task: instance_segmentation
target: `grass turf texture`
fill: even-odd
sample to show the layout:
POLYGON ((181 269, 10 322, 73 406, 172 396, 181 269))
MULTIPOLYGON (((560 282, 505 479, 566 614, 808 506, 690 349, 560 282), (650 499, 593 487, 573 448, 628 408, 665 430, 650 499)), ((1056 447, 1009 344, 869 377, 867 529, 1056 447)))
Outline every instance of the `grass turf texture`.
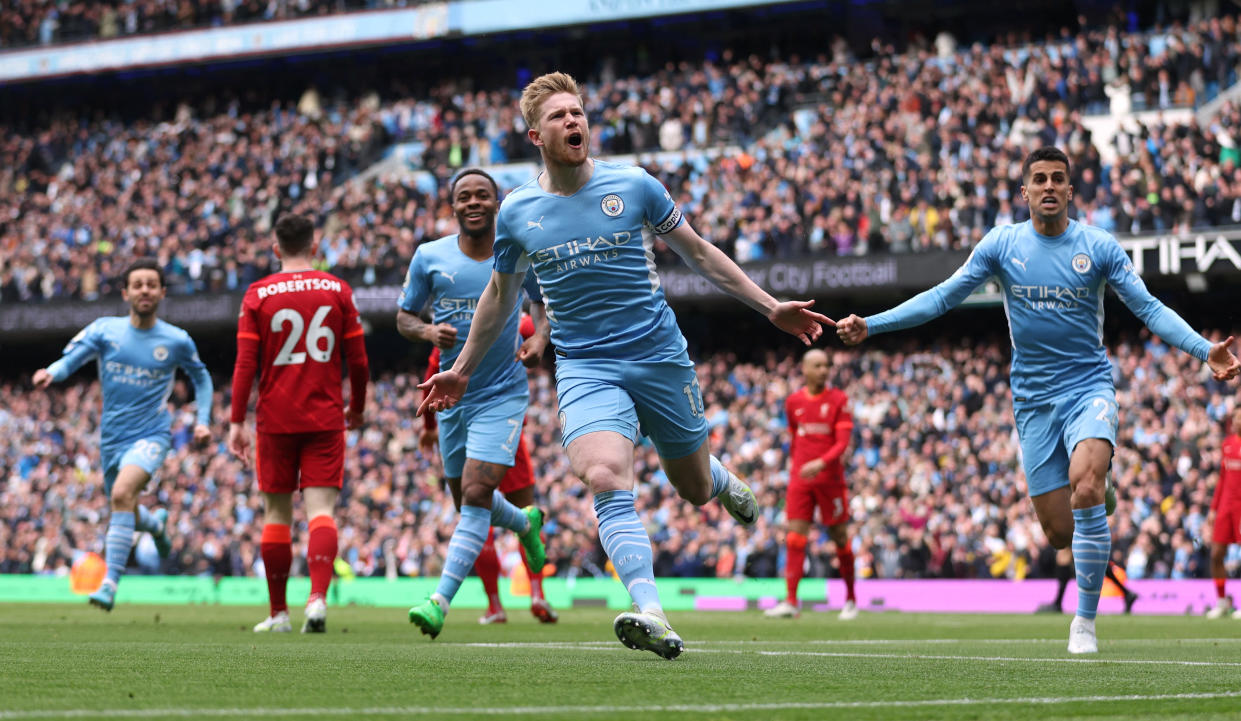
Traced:
MULTIPOLYGON (((630 719, 653 716, 672 719, 1040 719, 1236 719, 1241 711, 1241 623, 1189 617, 1099 617, 1100 655, 1072 658, 1065 649, 1070 616, 985 616, 870 614, 844 624, 833 614, 808 612, 795 622, 763 619, 759 613, 676 613, 670 621, 686 641, 685 654, 673 662, 622 647, 610 628, 615 611, 569 608, 555 626, 540 626, 520 608, 510 608, 507 626, 478 626, 473 608, 455 611, 437 641, 430 641, 406 621, 405 609, 330 608, 326 635, 253 634, 250 626, 265 616, 265 609, 239 607, 120 605, 109 615, 83 604, 0 605, 0 719, 52 718, 381 718, 630 719)), ((294 629, 301 625, 301 610, 293 609, 294 629)))

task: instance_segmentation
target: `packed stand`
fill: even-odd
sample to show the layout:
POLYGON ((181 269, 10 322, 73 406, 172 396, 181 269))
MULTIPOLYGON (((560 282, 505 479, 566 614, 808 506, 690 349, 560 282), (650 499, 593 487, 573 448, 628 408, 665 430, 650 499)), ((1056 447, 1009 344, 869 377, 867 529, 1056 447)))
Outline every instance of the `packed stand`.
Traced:
MULTIPOLYGON (((1008 348, 997 343, 921 347, 912 342, 879 351, 832 350, 832 382, 846 390, 853 404, 855 433, 846 464, 858 578, 1050 576, 1054 562, 1024 489, 1007 383, 1008 348)), ((1208 575, 1203 526, 1219 467, 1223 420, 1236 400, 1232 389, 1212 381, 1199 362, 1156 341, 1130 339, 1112 347, 1122 419, 1114 470, 1120 493, 1112 557, 1134 578, 1188 578, 1208 575)), ((760 363, 740 363, 730 354, 715 354, 697 366, 711 430, 711 450, 750 482, 764 511, 754 529, 740 529, 716 502, 697 509, 676 500, 652 448, 644 444, 637 455, 638 505, 653 537, 657 575, 698 577, 774 577, 783 571, 783 500, 789 456, 782 402, 795 387, 797 358, 772 352, 760 363)), ((0 388, 0 573, 65 574, 79 551, 101 549, 107 504, 103 494, 96 431, 98 383, 78 381, 42 394, 14 381, 0 388)), ((359 577, 437 576, 457 514, 440 482, 438 460, 420 454, 415 374, 387 374, 374 383, 367 427, 350 435, 340 509, 341 557, 359 577)), ((190 442, 193 416, 184 408, 188 387, 179 381, 171 398, 177 414, 172 448, 148 501, 171 511, 173 554, 162 562, 146 538, 134 553, 140 571, 209 576, 260 576, 259 540, 263 504, 252 477, 225 451, 222 432, 210 449, 196 451, 190 442)), ((572 474, 559 438, 553 379, 544 371, 534 371, 527 433, 536 470, 538 501, 548 512, 548 557, 560 577, 607 575, 610 570, 597 538, 589 492, 572 474)), ((813 575, 835 575, 827 533, 813 530, 808 553, 813 575)), ((512 534, 498 534, 500 553, 506 572, 522 563, 512 534)), ((305 547, 305 518, 294 522, 294 548, 305 547)), ((215 418, 226 417, 226 398, 216 396, 215 418)), ((1229 573, 1241 572, 1241 556, 1234 547, 1229 573)))
MULTIPOLYGON (((1082 113, 1100 109, 1108 87, 1125 85, 1132 105, 1167 94, 1150 89, 1151 76, 1191 89, 1195 101, 1237 81, 1241 26, 1230 16, 1141 35, 1106 29, 1029 44, 908 49, 879 46, 864 64, 842 49, 831 56, 766 61, 754 56, 669 65, 640 79, 605 71, 584 89, 599 156, 632 153, 669 187, 698 231, 738 260, 969 248, 992 226, 1026 219, 1019 192, 1021 160, 1032 147, 1051 143, 1066 149, 1074 161, 1075 215, 1119 234, 1241 224, 1241 111, 1231 103, 1209 125, 1130 122, 1114 140, 1117 161, 1105 162, 1082 122, 1082 113)), ((531 159, 514 91, 467 89, 465 80, 443 82, 417 101, 405 85, 395 84, 388 93, 326 99, 310 90, 298 102, 248 109, 238 100, 181 107, 172 121, 131 123, 64 116, 35 134, 0 133, 0 303, 58 298, 92 299, 111 292, 118 258, 157 253, 165 264, 172 293, 240 290, 272 266, 268 229, 275 214, 288 209, 314 216, 322 229, 324 267, 359 285, 398 283, 417 243, 454 231, 444 183, 458 168, 531 159), (426 175, 376 175, 346 183, 395 141, 409 144, 426 175)), ((670 250, 658 246, 660 263, 677 262, 670 250)))
POLYGON ((1114 28, 1054 39, 1039 45, 912 49, 902 55, 885 46, 866 64, 833 58, 802 65, 773 63, 766 71, 793 75, 798 112, 739 153, 718 162, 671 163, 656 170, 703 233, 741 261, 812 254, 861 255, 882 250, 899 253, 970 247, 995 225, 1023 221, 1029 214, 1019 195, 1021 162, 1032 147, 1053 144, 1066 150, 1074 162, 1075 216, 1117 233, 1182 232, 1194 227, 1241 225, 1241 159, 1238 108, 1229 103, 1209 125, 1130 121, 1113 141, 1117 161, 1105 163, 1081 117, 1088 113, 1192 105, 1235 83, 1241 52, 1236 18, 1227 17, 1146 35, 1122 35, 1114 28), (1122 89, 1128 99, 1123 107, 1106 99, 1122 89), (1169 100, 1168 85, 1179 90, 1169 100))
POLYGON ((57 0, 0 0, 0 49, 78 41, 103 40, 171 31, 320 16, 363 9, 374 9, 412 5, 417 1, 376 0, 117 0, 64 2, 57 0))

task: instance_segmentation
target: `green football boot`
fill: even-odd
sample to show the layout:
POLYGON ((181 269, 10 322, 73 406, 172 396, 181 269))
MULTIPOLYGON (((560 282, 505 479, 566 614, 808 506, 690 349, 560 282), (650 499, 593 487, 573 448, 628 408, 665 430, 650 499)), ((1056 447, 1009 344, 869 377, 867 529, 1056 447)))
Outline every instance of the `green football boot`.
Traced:
POLYGON ((436 600, 429 598, 422 603, 413 607, 409 611, 409 620, 420 628, 423 634, 428 635, 434 640, 443 629, 445 616, 444 611, 436 600))
POLYGON ((543 512, 535 506, 528 506, 522 509, 529 522, 529 527, 525 533, 519 535, 519 539, 526 554, 527 561, 532 573, 541 573, 546 563, 546 549, 541 536, 541 532, 544 520, 543 512))

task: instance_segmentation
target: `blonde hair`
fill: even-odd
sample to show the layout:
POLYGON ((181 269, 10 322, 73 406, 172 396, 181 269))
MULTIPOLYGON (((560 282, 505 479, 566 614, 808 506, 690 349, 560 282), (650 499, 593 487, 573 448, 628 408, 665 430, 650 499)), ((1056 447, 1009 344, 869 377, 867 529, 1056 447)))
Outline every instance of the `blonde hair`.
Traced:
POLYGON ((520 101, 520 110, 528 127, 536 129, 539 119, 542 105, 550 96, 560 93, 570 93, 577 97, 579 103, 583 102, 576 80, 565 72, 552 72, 538 77, 529 83, 523 91, 520 101))

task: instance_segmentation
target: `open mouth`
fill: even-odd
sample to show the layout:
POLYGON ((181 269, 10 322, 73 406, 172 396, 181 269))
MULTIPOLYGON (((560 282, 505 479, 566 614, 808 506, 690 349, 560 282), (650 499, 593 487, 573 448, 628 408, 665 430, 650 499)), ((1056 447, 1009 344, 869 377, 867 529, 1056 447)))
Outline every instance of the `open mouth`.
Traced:
POLYGON ((1040 204, 1044 207, 1054 207, 1059 204, 1057 200, 1054 196, 1044 197, 1040 204))
POLYGON ((583 134, 580 132, 573 132, 568 135, 566 139, 567 143, 570 148, 577 149, 581 148, 583 143, 583 134))

